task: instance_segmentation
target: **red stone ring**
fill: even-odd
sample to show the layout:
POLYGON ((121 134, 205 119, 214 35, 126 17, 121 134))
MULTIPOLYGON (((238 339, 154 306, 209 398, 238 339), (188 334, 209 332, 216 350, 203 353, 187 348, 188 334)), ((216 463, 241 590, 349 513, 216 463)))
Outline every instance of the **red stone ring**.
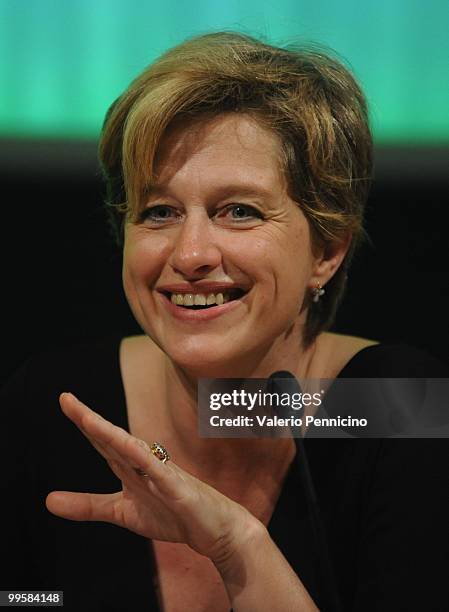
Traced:
POLYGON ((161 444, 157 442, 153 442, 153 443, 150 448, 151 452, 161 461, 164 463, 171 459, 166 449, 161 444))
MULTIPOLYGON (((138 442, 164 463, 170 460, 170 456, 164 447, 160 443, 154 442, 149 448, 146 442, 140 441, 138 442)), ((150 475, 140 468, 133 468, 136 473, 140 476, 145 477, 150 477, 150 475)))

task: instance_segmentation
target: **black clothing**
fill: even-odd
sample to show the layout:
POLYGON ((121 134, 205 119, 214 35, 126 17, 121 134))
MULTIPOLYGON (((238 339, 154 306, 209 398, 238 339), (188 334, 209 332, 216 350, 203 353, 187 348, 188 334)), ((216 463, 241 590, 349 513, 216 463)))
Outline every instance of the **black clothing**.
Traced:
MULTIPOLYGON (((3 390, 0 421, 3 439, 0 450, 1 486, 0 520, 2 560, 0 590, 23 589, 64 590, 64 609, 90 612, 134 611, 156 612, 158 608, 152 577, 152 553, 147 540, 118 527, 102 523, 72 522, 51 515, 44 506, 45 497, 51 490, 114 492, 120 484, 105 462, 59 409, 58 395, 67 390, 112 422, 128 430, 126 406, 118 356, 120 337, 115 337, 35 356, 25 363, 3 390)), ((449 442, 443 439, 304 439, 305 446, 344 612, 449 611, 448 585, 449 565, 448 521, 449 515, 449 442)), ((291 465, 269 526, 270 534, 322 611, 334 610, 321 574, 319 555, 310 522, 306 495, 296 461, 291 465)), ((346 366, 338 377, 448 377, 446 368, 422 352, 404 347, 378 345, 361 350, 346 366)))

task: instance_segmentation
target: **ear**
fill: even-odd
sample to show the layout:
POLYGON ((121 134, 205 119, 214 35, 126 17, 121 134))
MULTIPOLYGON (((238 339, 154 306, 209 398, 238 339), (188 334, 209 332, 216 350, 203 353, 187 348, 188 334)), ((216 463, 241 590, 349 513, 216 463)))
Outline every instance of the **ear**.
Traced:
POLYGON ((324 287, 333 276, 341 265, 352 242, 352 234, 350 232, 340 240, 327 244, 320 252, 315 261, 312 275, 310 279, 310 288, 319 286, 324 287))

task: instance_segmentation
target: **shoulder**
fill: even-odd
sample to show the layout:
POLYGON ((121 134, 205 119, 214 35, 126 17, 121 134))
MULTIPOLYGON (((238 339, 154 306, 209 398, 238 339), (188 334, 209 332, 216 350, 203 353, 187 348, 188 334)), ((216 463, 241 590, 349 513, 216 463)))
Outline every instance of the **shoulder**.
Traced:
POLYGON ((315 373, 319 373, 317 377, 333 379, 337 377, 394 378, 444 378, 449 377, 449 367, 424 350, 404 344, 382 343, 369 339, 332 333, 322 333, 317 342, 315 373))
POLYGON ((158 410, 165 404, 161 395, 162 389, 162 382, 165 378, 165 355, 152 339, 145 335, 127 337, 123 339, 120 346, 120 368, 126 400, 129 428, 132 433, 138 437, 145 439, 149 431, 154 431, 155 427, 160 427, 162 413, 158 410), (148 411, 148 406, 153 406, 152 410, 148 411))
POLYGON ((447 365, 441 362, 426 351, 411 346, 399 344, 375 344, 363 348, 352 356, 341 371, 339 377, 403 378, 436 378, 449 376, 449 369, 447 365))
POLYGON ((316 345, 315 367, 311 377, 334 379, 339 374, 350 360, 361 351, 369 347, 378 345, 377 341, 364 338, 333 333, 325 332, 318 337, 316 345))
POLYGON ((100 372, 118 357, 118 352, 121 341, 121 335, 114 334, 109 336, 49 347, 34 351, 23 364, 19 371, 27 370, 32 375, 37 378, 45 374, 62 375, 76 366, 77 372, 100 372))
POLYGON ((7 442, 2 447, 0 457, 7 461, 12 481, 17 481, 18 470, 23 470, 35 482, 39 482, 41 502, 49 489, 98 490, 99 483, 105 482, 109 486, 116 486, 116 478, 110 475, 106 464, 102 458, 60 409, 59 396, 64 391, 72 392, 95 411, 122 428, 127 429, 126 404, 120 373, 118 354, 121 338, 117 335, 53 348, 33 354, 6 384, 1 391, 0 423, 7 442))
POLYGON ((59 405, 58 399, 61 392, 70 391, 87 403, 99 406, 110 406, 112 399, 116 403, 123 395, 119 364, 119 349, 121 337, 117 334, 106 337, 52 348, 37 352, 30 356, 7 382, 2 390, 2 403, 6 411, 11 402, 20 406, 20 411, 41 420, 50 415, 59 405))
POLYGON ((130 398, 140 394, 144 394, 153 393, 155 385, 157 387, 163 373, 164 359, 165 355, 152 339, 145 335, 137 335, 128 337, 122 339, 119 352, 119 357, 121 373, 127 397, 130 398), (151 378, 148 377, 151 372, 151 378))
POLYGON ((148 365, 154 365, 155 368, 159 362, 160 363, 164 354, 162 351, 150 337, 146 335, 135 335, 122 338, 120 344, 120 362, 122 367, 128 365, 138 366, 144 364, 148 369, 148 365))

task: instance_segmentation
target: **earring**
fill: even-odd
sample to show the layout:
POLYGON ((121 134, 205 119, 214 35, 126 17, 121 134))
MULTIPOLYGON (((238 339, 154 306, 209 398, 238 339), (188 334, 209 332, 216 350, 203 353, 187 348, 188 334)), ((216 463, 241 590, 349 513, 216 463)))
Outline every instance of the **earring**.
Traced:
POLYGON ((322 287, 320 283, 317 283, 315 287, 312 288, 312 300, 314 303, 318 303, 321 297, 324 295, 325 291, 322 287))

